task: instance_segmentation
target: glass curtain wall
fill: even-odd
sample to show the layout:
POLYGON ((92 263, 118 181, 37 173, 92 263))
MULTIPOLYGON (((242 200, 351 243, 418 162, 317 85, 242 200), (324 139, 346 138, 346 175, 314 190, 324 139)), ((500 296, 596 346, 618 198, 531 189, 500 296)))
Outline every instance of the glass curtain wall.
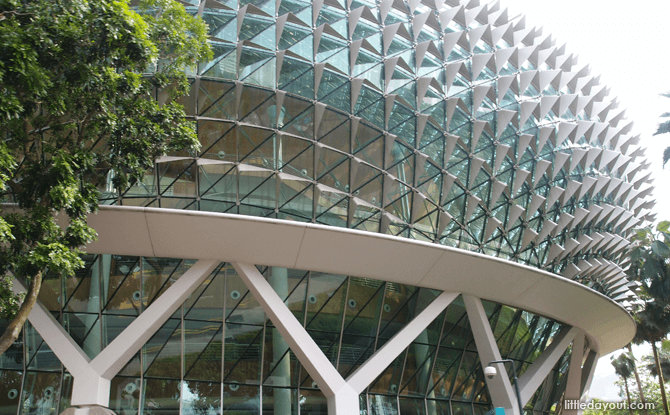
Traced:
MULTIPOLYGON (((221 264, 111 381, 110 408, 118 414, 327 414, 326 400, 230 264, 221 264)), ((356 277, 273 267, 258 268, 344 378, 348 376, 432 301, 440 292, 423 288, 356 277)), ((361 409, 367 414, 483 414, 492 406, 463 303, 459 296, 360 396, 361 409)), ((189 268, 193 261, 178 259, 92 255, 85 257, 87 267, 72 277, 63 278, 51 275, 45 280, 40 299, 92 359, 189 268)), ((0 360, 0 415, 56 415, 68 406, 73 380, 37 332, 28 324, 21 338, 0 360)), ((502 356, 516 361, 521 373, 540 355, 563 325, 519 309, 483 301, 502 356)), ((525 410, 550 414, 562 395, 569 356, 567 351, 525 410)))

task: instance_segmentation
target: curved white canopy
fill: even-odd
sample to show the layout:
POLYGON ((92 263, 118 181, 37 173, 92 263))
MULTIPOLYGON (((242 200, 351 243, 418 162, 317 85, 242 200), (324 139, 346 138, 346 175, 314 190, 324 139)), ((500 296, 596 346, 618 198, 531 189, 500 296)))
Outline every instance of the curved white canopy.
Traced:
POLYGON ((89 224, 98 231, 99 239, 86 247, 88 252, 113 254, 232 261, 350 275, 468 294, 533 312, 582 329, 587 333, 592 348, 603 355, 624 346, 635 334, 636 326, 631 316, 613 300, 578 283, 544 271, 497 258, 449 247, 397 237, 336 227, 221 213, 121 206, 103 206, 98 213, 89 216, 89 224))

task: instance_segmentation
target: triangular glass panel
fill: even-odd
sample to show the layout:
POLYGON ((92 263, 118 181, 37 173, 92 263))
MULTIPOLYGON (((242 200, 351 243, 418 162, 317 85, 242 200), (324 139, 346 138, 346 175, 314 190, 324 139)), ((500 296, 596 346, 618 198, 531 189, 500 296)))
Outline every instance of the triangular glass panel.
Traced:
POLYGON ((321 148, 319 159, 317 162, 317 177, 319 182, 326 185, 342 191, 349 192, 349 166, 348 157, 344 154, 325 148, 321 148))
POLYGON ((222 266, 218 266, 184 303, 184 319, 208 321, 223 321, 223 308, 222 303, 225 296, 225 270, 222 266))
POLYGON ((234 164, 206 164, 199 167, 199 182, 200 188, 199 193, 201 197, 216 200, 228 201, 233 202, 237 201, 237 178, 236 169, 234 169, 234 164))
POLYGON ((283 134, 280 137, 280 145, 277 150, 278 154, 278 168, 281 172, 305 179, 312 179, 314 176, 314 146, 308 141, 287 135, 283 134))
POLYGON ((179 319, 171 318, 160 328, 142 348, 143 366, 143 371, 145 375, 152 376, 169 377, 169 373, 181 372, 181 359, 179 358, 181 351, 181 323, 179 319))
POLYGON ((350 373, 372 355, 377 327, 378 319, 383 299, 383 291, 384 285, 381 281, 361 278, 350 277, 349 297, 346 302, 345 313, 345 318, 340 356, 338 364, 338 371, 345 376, 350 373))
MULTIPOLYGON (((275 92, 248 86, 244 86, 240 100, 239 117, 240 121, 246 122, 265 127, 273 127, 277 125, 277 117, 283 116, 282 112, 277 113, 275 92)), ((245 154, 240 151, 240 155, 245 154)))
MULTIPOLYGON (((383 136, 379 135, 379 132, 370 128, 366 128, 366 133, 371 133, 378 136, 376 140, 370 142, 364 147, 355 153, 357 157, 372 165, 381 169, 383 168, 384 146, 384 140, 383 136)), ((368 140, 368 137, 361 137, 360 125, 357 136, 364 140, 368 140)))
POLYGON ((385 108, 385 102, 381 93, 373 90, 364 84, 361 88, 354 110, 354 114, 380 128, 384 128, 385 124, 385 118, 384 114, 385 108))
POLYGON ((109 273, 109 277, 103 278, 103 298, 106 298, 106 302, 104 312, 108 313, 138 315, 141 309, 141 294, 140 290, 141 284, 141 268, 138 257, 112 256, 109 265, 109 272, 106 268, 102 272, 109 273))
POLYGON ((325 96, 320 99, 321 102, 332 107, 339 109, 343 111, 349 112, 351 104, 351 86, 349 82, 346 82, 336 89, 330 92, 325 96))
POLYGON ((290 215, 292 220, 311 220, 313 216, 313 186, 309 182, 297 181, 289 181, 289 185, 294 184, 296 188, 292 187, 283 186, 287 182, 283 180, 283 184, 280 188, 280 205, 279 207, 280 213, 290 215), (299 191, 301 193, 296 193, 299 189, 299 188, 304 186, 304 189, 299 191), (281 205, 282 201, 288 199, 283 205, 281 205))
MULTIPOLYGON (((348 50, 346 42, 340 39, 323 32, 316 55, 316 62, 326 62, 329 58, 338 53, 345 54, 346 52, 346 60, 348 61, 348 56, 349 50, 348 50)), ((348 71, 344 72, 348 74, 348 71)))
POLYGON ((238 384, 256 384, 260 383, 262 374, 261 370, 263 333, 263 326, 251 326, 243 324, 231 323, 226 323, 226 346, 224 350, 224 355, 223 374, 224 382, 238 384))
POLYGON ((335 3, 339 3, 341 7, 334 7, 326 3, 325 2, 321 10, 317 19, 316 25, 317 27, 325 23, 329 24, 333 24, 346 18, 345 10, 344 1, 340 0, 335 0, 335 3))
POLYGON ((327 200, 323 201, 325 195, 321 194, 317 207, 317 211, 316 222, 332 226, 347 227, 349 203, 349 198, 345 196, 338 202, 327 200), (322 211, 323 209, 323 213, 319 213, 322 211))
POLYGON ((188 320, 184 319, 184 379, 209 381, 216 382, 220 381, 221 377, 223 342, 222 331, 223 333, 223 324, 213 324, 210 322, 188 320))
POLYGON ((314 40, 310 29, 288 23, 287 23, 279 40, 278 49, 281 50, 289 50, 308 61, 311 62, 314 57, 314 40))
POLYGON ((142 287, 143 309, 147 308, 190 268, 192 263, 176 259, 160 258, 142 257, 142 287))
MULTIPOLYGON (((358 77, 375 66, 379 65, 381 68, 381 56, 372 53, 366 50, 361 49, 358 54, 353 70, 352 74, 354 77, 358 77)), ((365 78, 369 78, 366 75, 365 78)))
MULTIPOLYGON (((227 24, 232 20, 236 18, 237 15, 234 11, 220 10, 215 11, 211 9, 206 12, 202 14, 202 18, 208 26, 210 36, 217 36, 218 32, 227 24)), ((231 39, 229 38, 221 37, 224 39, 231 39)))
POLYGON ((280 89, 310 99, 314 99, 314 74, 313 65, 291 57, 285 56, 282 64, 278 83, 280 89))
POLYGON ((349 152, 349 139, 351 122, 346 114, 326 108, 321 115, 321 120, 318 127, 317 138, 321 143, 345 152, 349 152))
POLYGON ((159 188, 161 196, 172 197, 196 197, 196 167, 195 162, 191 159, 185 159, 183 160, 174 160, 160 163, 156 163, 159 177, 159 188))
MULTIPOLYGON (((274 26, 274 19, 256 14, 252 14, 247 11, 244 17, 239 33, 239 40, 250 40, 254 38, 260 33, 265 31, 272 26, 274 26)), ((271 45, 272 51, 275 47, 276 43, 273 42, 271 45)), ((274 8, 274 3, 267 1, 266 4, 272 3, 272 7, 274 8)), ((270 15, 274 16, 274 10, 270 15)), ((258 43, 255 40, 254 43, 258 43)), ((231 38, 235 39, 236 37, 231 38)))
POLYGON ((233 83, 212 81, 201 79, 200 84, 200 88, 198 94, 198 114, 205 117, 229 119, 236 119, 235 96, 235 89, 233 83))
MULTIPOLYGON (((320 100, 324 97, 332 93, 343 85, 348 84, 349 81, 347 77, 337 74, 329 69, 324 69, 317 93, 317 99, 320 100)), ((349 107, 347 107, 344 111, 348 111, 349 107)))
MULTIPOLYGON (((396 101, 393 106, 389 117, 388 124, 388 130, 390 131, 394 129, 395 127, 400 126, 403 131, 403 125, 408 122, 414 127, 415 126, 414 115, 415 117, 414 111, 402 104, 396 101)), ((410 139, 411 142, 415 139, 410 139)), ((402 137, 406 139, 408 137, 402 137)))
POLYGON ((277 186, 276 182, 277 176, 268 171, 244 171, 239 174, 240 186, 240 202, 262 208, 269 209, 277 209, 277 204, 276 196, 277 186))
POLYGON ((252 51, 244 47, 243 49, 239 64, 239 79, 243 80, 247 83, 262 86, 268 88, 275 88, 276 84, 276 60, 273 53, 269 53, 261 52, 257 50, 252 51))
POLYGON ((314 139, 314 108, 310 102, 286 96, 284 99, 281 111, 283 115, 283 123, 278 126, 285 132, 310 139, 314 139))
MULTIPOLYGON (((234 45, 223 45, 219 47, 222 56, 209 62, 199 65, 199 69, 202 76, 232 80, 237 80, 237 52, 234 45)), ((227 26, 236 26, 234 22, 227 26)))
POLYGON ((289 12, 291 12, 295 14, 307 9, 310 9, 306 11, 311 12, 311 2, 296 0, 281 0, 277 13, 278 16, 281 16, 289 12))
POLYGON ((236 134, 234 130, 235 124, 231 122, 223 122, 204 120, 199 120, 198 125, 198 136, 203 149, 199 157, 213 160, 235 162, 237 159, 236 134))

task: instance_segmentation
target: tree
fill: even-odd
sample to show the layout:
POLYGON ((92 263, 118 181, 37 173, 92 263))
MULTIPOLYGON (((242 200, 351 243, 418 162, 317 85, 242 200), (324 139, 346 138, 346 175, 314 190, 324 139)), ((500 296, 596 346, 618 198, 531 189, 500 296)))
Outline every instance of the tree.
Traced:
MULTIPOLYGON (((670 120, 667 120, 660 123, 654 135, 657 135, 665 133, 670 132, 670 120)), ((668 147, 664 150, 663 157, 663 168, 670 159, 670 147, 668 147)), ((670 118, 670 112, 667 112, 661 115, 662 118, 670 118)), ((670 91, 660 94, 665 97, 670 98, 670 91)))
POLYGON ((634 316, 637 324, 637 331, 633 342, 639 344, 643 342, 651 343, 655 365, 657 369, 658 376, 663 405, 666 415, 668 414, 668 406, 663 374, 659 357, 657 343, 665 338, 670 328, 670 311, 668 308, 650 301, 645 304, 645 309, 639 312, 634 316))
MULTIPOLYGON (((662 406, 662 399, 658 383, 652 380, 646 366, 640 365, 641 372, 640 382, 630 379, 628 385, 630 392, 630 398, 632 402, 641 403, 641 395, 640 391, 642 391, 646 397, 646 403, 644 411, 652 415, 659 415, 664 413, 662 406)), ((589 415, 629 415, 629 411, 624 406, 621 402, 605 402, 594 398, 585 409, 584 414, 589 415)), ((625 393, 625 385, 623 380, 619 380, 615 383, 620 389, 619 395, 623 397, 625 393)), ((651 356, 645 356, 642 360, 647 360, 651 356)), ((636 409, 637 413, 641 413, 640 409, 636 409)))
POLYGON ((635 382, 638 388, 639 396, 644 407, 644 411, 645 415, 648 415, 648 410, 646 406, 646 398, 642 388, 642 385, 637 366, 635 363, 635 359, 632 348, 632 343, 628 343, 627 347, 629 355, 632 357, 634 364, 633 368, 633 372, 635 377, 635 382))
POLYGON ((658 302, 665 304, 670 303, 670 265, 667 261, 670 257, 670 221, 663 221, 658 224, 655 232, 649 227, 636 230, 631 239, 632 248, 629 253, 631 263, 627 275, 643 284, 644 294, 658 302))
POLYGON ((175 101, 188 89, 185 70, 210 57, 211 52, 206 41, 207 26, 189 14, 174 0, 144 0, 139 7, 140 14, 130 9, 127 0, 58 0, 38 2, 0 0, 0 136, 0 200, 12 203, 0 209, 0 317, 11 320, 0 340, 0 355, 15 341, 39 293, 42 277, 46 271, 69 275, 82 266, 79 248, 95 239, 97 233, 85 223, 87 215, 97 209, 100 186, 109 186, 120 192, 141 178, 156 158, 169 152, 197 150, 198 142, 193 123, 185 121, 184 109, 175 101), (23 281, 29 288, 25 298, 13 294, 11 275, 23 281), (153 99, 160 90, 171 92, 165 103, 153 99))
MULTIPOLYGON (((667 349, 668 345, 668 340, 662 342, 662 347, 658 351, 658 355, 662 373, 664 379, 670 379, 670 353, 667 349)), ((658 377, 659 372, 654 358, 652 354, 652 356, 645 356, 646 367, 652 377, 654 378, 658 377)))
POLYGON ((664 340, 670 330, 670 222, 665 221, 658 224, 655 232, 649 227, 641 229, 637 229, 632 237, 632 248, 629 253, 631 264, 627 271, 629 277, 642 283, 642 296, 645 301, 645 307, 635 315, 638 328, 633 342, 637 344, 648 341, 652 347, 655 365, 659 374, 659 384, 666 414, 670 414, 668 407, 663 375, 658 354, 657 342, 664 340))
POLYGON ((616 358, 612 357, 611 362, 615 369, 616 374, 623 379, 625 388, 626 396, 628 403, 628 407, 630 415, 632 415, 631 402, 630 393, 628 385, 628 380, 632 375, 635 367, 634 358, 633 356, 629 354, 624 352, 617 357, 616 358))

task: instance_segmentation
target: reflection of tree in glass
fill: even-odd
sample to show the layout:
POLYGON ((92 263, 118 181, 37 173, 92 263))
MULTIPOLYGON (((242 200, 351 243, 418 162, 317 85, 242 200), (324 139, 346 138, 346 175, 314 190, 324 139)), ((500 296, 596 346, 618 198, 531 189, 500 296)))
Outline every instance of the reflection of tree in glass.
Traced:
POLYGON ((220 397, 221 383, 202 383, 204 382, 193 383, 183 382, 183 394, 184 406, 182 412, 185 415, 214 415, 219 413, 220 405, 220 397))

